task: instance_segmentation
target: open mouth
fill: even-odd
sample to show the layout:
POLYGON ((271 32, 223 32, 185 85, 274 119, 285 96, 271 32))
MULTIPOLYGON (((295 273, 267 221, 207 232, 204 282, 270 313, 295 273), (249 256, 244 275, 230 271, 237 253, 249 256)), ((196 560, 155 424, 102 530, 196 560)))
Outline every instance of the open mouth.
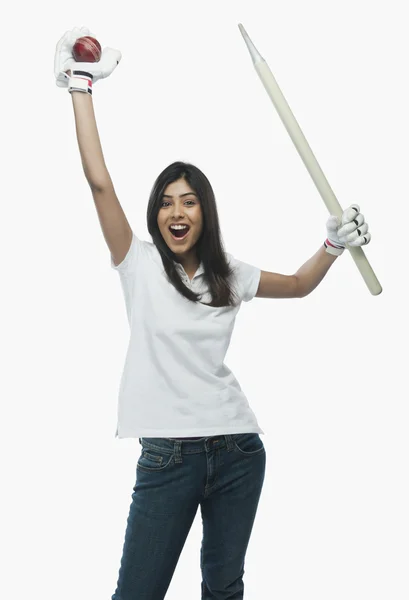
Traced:
POLYGON ((186 238, 190 230, 190 226, 180 226, 178 227, 170 226, 169 229, 173 239, 178 241, 182 240, 186 238))

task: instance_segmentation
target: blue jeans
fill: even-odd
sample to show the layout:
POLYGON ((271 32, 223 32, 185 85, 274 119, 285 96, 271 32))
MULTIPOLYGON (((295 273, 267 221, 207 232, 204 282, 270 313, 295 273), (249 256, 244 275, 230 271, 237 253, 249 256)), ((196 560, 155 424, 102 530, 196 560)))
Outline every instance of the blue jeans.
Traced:
POLYGON ((201 600, 242 600, 244 592, 243 578, 245 557, 256 514, 265 474, 266 454, 262 440, 258 434, 221 435, 193 440, 168 438, 139 438, 142 448, 136 471, 136 481, 133 491, 116 591, 110 600, 164 600, 185 542, 200 504, 203 526, 203 535, 201 549, 201 569, 202 573, 201 600))

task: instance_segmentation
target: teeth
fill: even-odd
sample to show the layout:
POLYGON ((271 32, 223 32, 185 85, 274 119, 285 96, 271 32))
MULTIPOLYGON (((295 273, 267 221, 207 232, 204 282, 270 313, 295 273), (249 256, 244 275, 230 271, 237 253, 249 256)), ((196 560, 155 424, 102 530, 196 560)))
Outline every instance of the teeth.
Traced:
POLYGON ((186 229, 187 227, 187 225, 171 225, 170 228, 173 229, 186 229))

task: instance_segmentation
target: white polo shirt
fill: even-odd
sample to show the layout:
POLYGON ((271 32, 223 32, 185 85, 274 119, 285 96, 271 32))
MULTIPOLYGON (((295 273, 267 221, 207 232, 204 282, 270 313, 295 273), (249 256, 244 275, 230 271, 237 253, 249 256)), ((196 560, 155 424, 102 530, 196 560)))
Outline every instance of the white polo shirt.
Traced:
MULTIPOLYGON (((115 266, 111 256, 111 265, 120 275, 130 329, 130 338, 120 385, 118 404, 118 422, 115 436, 121 438, 160 437, 206 437, 224 434, 251 433, 263 433, 236 378, 224 362, 230 342, 236 316, 242 301, 250 301, 256 294, 260 279, 260 269, 235 259, 226 252, 227 258, 235 269, 232 282, 241 301, 234 307, 213 307, 191 302, 177 291, 167 278, 159 252, 153 243, 140 240, 134 235, 127 255, 120 265, 115 266)), ((202 294, 202 302, 211 302, 202 263, 191 282, 180 264, 176 263, 185 283, 195 292, 202 294)))

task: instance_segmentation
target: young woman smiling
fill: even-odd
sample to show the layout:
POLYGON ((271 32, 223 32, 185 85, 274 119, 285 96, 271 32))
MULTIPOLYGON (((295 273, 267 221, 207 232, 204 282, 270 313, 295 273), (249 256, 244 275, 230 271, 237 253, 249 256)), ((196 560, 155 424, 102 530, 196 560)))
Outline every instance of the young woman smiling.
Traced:
POLYGON ((96 124, 92 97, 93 83, 112 73, 122 57, 119 51, 105 47, 99 63, 75 63, 71 48, 77 38, 91 33, 85 28, 75 28, 64 35, 58 43, 55 58, 56 83, 71 93, 78 143, 85 176, 89 184, 105 239, 111 254, 111 264, 120 276, 130 328, 130 337, 119 394, 117 436, 121 438, 137 438, 142 447, 138 461, 117 585, 111 600, 160 600, 164 598, 199 506, 203 522, 203 537, 201 549, 201 600, 241 600, 244 592, 243 576, 246 553, 264 480, 266 455, 257 420, 237 379, 224 362, 237 314, 243 301, 247 302, 255 298, 303 298, 315 289, 348 243, 359 247, 371 241, 367 225, 356 204, 344 212, 341 222, 332 215, 327 222, 327 237, 317 251, 296 273, 289 275, 267 272, 238 260, 224 251, 215 197, 210 182, 200 169, 189 163, 175 162, 161 172, 154 183, 147 206, 147 223, 152 242, 139 240, 129 224, 117 197, 104 160, 96 124))

